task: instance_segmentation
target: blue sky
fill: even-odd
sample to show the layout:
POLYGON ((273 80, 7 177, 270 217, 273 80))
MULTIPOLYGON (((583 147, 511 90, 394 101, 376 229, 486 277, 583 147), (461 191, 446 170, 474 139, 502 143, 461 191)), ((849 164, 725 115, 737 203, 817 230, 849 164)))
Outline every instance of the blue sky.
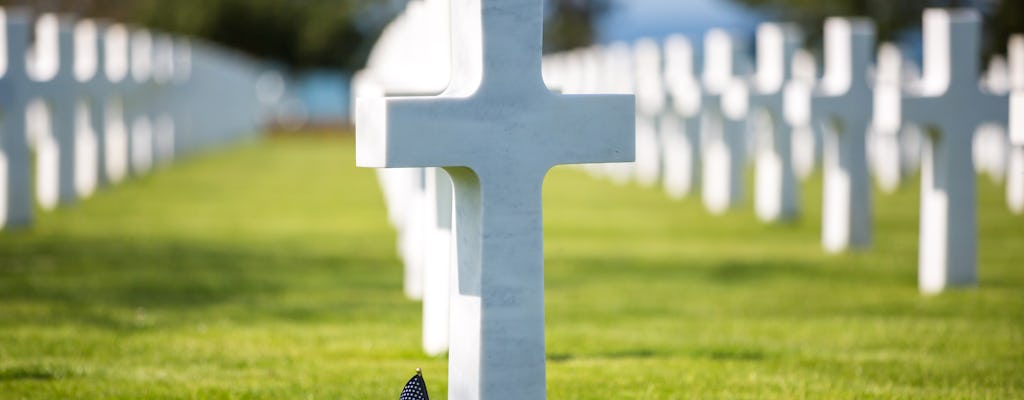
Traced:
POLYGON ((600 24, 600 42, 605 43, 618 40, 631 41, 641 37, 653 37, 660 38, 672 33, 681 33, 696 37, 702 36, 703 32, 713 27, 717 27, 746 32, 753 32, 758 22, 762 21, 765 17, 729 0, 615 0, 615 7, 600 24))

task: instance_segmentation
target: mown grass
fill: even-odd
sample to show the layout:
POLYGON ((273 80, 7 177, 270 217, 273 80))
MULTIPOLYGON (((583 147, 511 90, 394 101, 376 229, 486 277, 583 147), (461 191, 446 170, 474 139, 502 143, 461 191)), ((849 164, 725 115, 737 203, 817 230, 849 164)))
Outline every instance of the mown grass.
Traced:
MULTIPOLYGON (((424 357, 419 350, 420 305, 402 298, 400 265, 372 170, 354 169, 352 138, 270 138, 224 152, 200 156, 104 191, 76 206, 41 215, 31 230, 0 233, 0 398, 285 398, 394 399, 415 367, 423 368, 433 396, 446 397, 446 359, 424 357)), ((819 242, 820 178, 803 185, 804 217, 791 224, 765 225, 746 209, 720 218, 706 215, 696 198, 674 203, 657 191, 593 180, 577 170, 558 167, 548 177, 545 190, 548 376, 550 399, 794 398, 1024 398, 1024 219, 1008 214, 998 186, 979 180, 980 283, 977 289, 956 290, 937 296, 921 296, 916 289, 917 189, 912 183, 893 196, 875 195, 875 247, 868 252, 831 256, 821 253, 819 242)))

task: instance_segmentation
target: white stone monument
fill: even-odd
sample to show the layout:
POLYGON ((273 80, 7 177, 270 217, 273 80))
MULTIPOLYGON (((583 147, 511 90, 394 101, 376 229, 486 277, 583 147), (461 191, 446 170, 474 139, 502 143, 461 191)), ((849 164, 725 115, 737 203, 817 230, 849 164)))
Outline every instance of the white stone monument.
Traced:
MULTIPOLYGON (((96 115, 98 124, 102 124, 102 132, 99 147, 101 165, 99 179, 100 184, 121 182, 127 175, 129 160, 128 143, 129 137, 124 108, 125 97, 122 93, 134 83, 129 77, 130 62, 129 57, 130 48, 128 30, 122 24, 111 24, 102 30, 102 58, 103 72, 100 80, 95 87, 96 104, 102 104, 102 116, 96 115)), ((98 106, 95 111, 101 111, 98 106)))
POLYGON ((651 187, 660 182, 662 175, 662 148, 659 136, 659 123, 665 109, 666 95, 663 84, 662 62, 661 51, 657 42, 652 39, 646 38, 637 41, 633 47, 634 63, 636 106, 637 113, 636 122, 636 148, 635 181, 642 186, 651 187))
MULTIPOLYGON (((974 133, 972 146, 973 150, 972 158, 976 173, 986 175, 993 183, 1000 184, 1004 182, 1009 154, 1009 141, 1005 124, 1001 123, 986 123, 977 127, 974 133)), ((1008 95, 1010 91, 1009 75, 1010 71, 1006 57, 1001 55, 994 55, 989 60, 988 67, 983 74, 981 81, 982 88, 989 93, 1001 95, 1008 95)))
POLYGON ((664 165, 663 188, 670 198, 680 199, 691 193, 700 182, 700 116, 702 95, 700 84, 694 72, 694 53, 690 41, 682 35, 671 35, 664 42, 664 85, 671 102, 671 107, 663 116, 660 122, 660 136, 665 157, 664 165))
POLYGON ((914 174, 919 168, 922 137, 921 129, 917 125, 901 121, 900 106, 902 91, 921 80, 916 65, 904 58, 896 44, 884 43, 879 48, 874 75, 874 102, 872 123, 869 129, 868 146, 868 153, 871 169, 878 187, 883 193, 894 193, 906 178, 914 174))
MULTIPOLYGON (((441 93, 448 84, 451 75, 450 8, 450 0, 432 0, 421 2, 410 2, 402 14, 387 26, 369 56, 366 69, 360 72, 355 82, 355 96, 362 97, 429 95, 441 93)), ((436 281, 424 273, 427 264, 437 262, 431 258, 436 255, 425 246, 434 229, 429 222, 433 217, 425 212, 435 200, 430 198, 427 192, 427 171, 421 168, 378 169, 378 176, 384 193, 390 220, 397 230, 399 252, 403 265, 403 288, 407 297, 414 300, 424 300, 425 311, 444 299, 424 299, 426 291, 436 295, 443 292, 443 288, 425 288, 425 280, 436 281)), ((434 320, 438 313, 424 313, 424 337, 433 335, 427 332, 428 328, 449 322, 434 320)), ((435 354, 437 346, 427 346, 425 341, 425 351, 435 354)))
POLYGON ((14 8, 0 8, 0 46, 4 46, 0 52, 0 107, 0 159, 0 228, 29 226, 33 220, 33 202, 31 157, 25 132, 25 120, 26 106, 29 99, 28 87, 29 83, 23 60, 28 49, 30 16, 26 10, 14 8))
POLYGON ((821 129, 815 127, 811 118, 811 94, 818 79, 816 62, 813 54, 804 49, 798 49, 793 55, 790 63, 792 75, 790 80, 785 84, 784 93, 784 116, 791 129, 791 134, 793 162, 793 169, 799 179, 804 180, 810 177, 819 163, 821 156, 821 129))
POLYGON ((749 83, 750 91, 750 116, 756 139, 755 196, 754 202, 756 214, 762 221, 771 222, 790 220, 799 215, 799 198, 797 180, 793 166, 791 129, 784 117, 784 86, 793 77, 790 62, 802 43, 802 34, 797 27, 789 24, 763 23, 758 27, 756 40, 757 52, 756 72, 753 81, 749 83))
POLYGON ((924 71, 921 85, 904 96, 901 110, 904 120, 917 123, 926 128, 928 137, 922 168, 919 261, 919 288, 925 293, 939 292, 949 286, 973 285, 977 282, 976 263, 976 194, 971 145, 974 128, 985 122, 1006 121, 1008 108, 1006 97, 990 95, 981 91, 979 61, 981 26, 980 16, 974 10, 954 10, 930 9, 925 11, 923 19, 924 39, 924 71))
MULTIPOLYGON (((172 161, 175 156, 176 126, 174 112, 177 99, 174 91, 175 65, 174 42, 172 37, 167 34, 161 33, 154 36, 152 78, 152 82, 156 87, 156 93, 153 103, 153 154, 154 162, 158 165, 165 165, 172 161)), ((274 94, 265 94, 258 82, 256 89, 258 95, 262 95, 260 99, 261 103, 275 104, 283 94, 285 85, 282 81, 274 99, 274 94)))
POLYGON ((1010 142, 1010 148, 1008 158, 1006 187, 1007 201, 1011 211, 1019 215, 1024 213, 1024 35, 1019 34, 1011 36, 1008 46, 1008 63, 1010 67, 1010 88, 1011 92, 1009 125, 1008 129, 1010 142))
MULTIPOLYGON (((616 94, 633 94, 635 90, 635 78, 632 51, 629 43, 619 41, 612 43, 604 48, 601 59, 602 80, 604 84, 600 86, 603 93, 616 94)), ((628 183, 633 176, 634 163, 607 163, 603 164, 605 172, 613 183, 621 185, 628 183)))
POLYGON ((35 115, 29 119, 35 129, 29 128, 30 140, 36 150, 36 188, 39 203, 45 209, 51 209, 60 204, 70 204, 76 200, 75 171, 75 105, 77 97, 73 72, 74 48, 72 40, 73 23, 70 17, 53 14, 44 14, 38 17, 35 27, 36 39, 26 60, 26 69, 31 82, 28 89, 45 103, 45 111, 35 115))
POLYGON ((872 118, 873 93, 867 81, 867 75, 875 44, 875 31, 873 23, 866 19, 830 18, 825 23, 825 54, 824 75, 813 95, 812 104, 812 118, 819 122, 824 135, 823 170, 822 238, 825 251, 837 252, 852 248, 866 248, 871 243, 871 186, 868 174, 866 150, 866 134, 872 118))
POLYGON ((455 226, 457 273, 451 311, 452 324, 449 375, 449 397, 460 399, 541 399, 545 397, 545 372, 541 184, 548 169, 558 164, 632 161, 634 154, 634 105, 632 96, 598 95, 558 95, 547 90, 541 79, 542 0, 457 0, 452 4, 453 80, 446 91, 437 97, 363 98, 357 106, 357 164, 366 168, 443 167, 452 177, 455 190, 455 226))
POLYGON ((152 71, 153 45, 151 32, 144 29, 135 29, 130 36, 130 75, 135 84, 129 92, 125 103, 129 135, 130 170, 132 174, 139 175, 149 172, 154 162, 154 136, 151 112, 151 104, 153 100, 152 71))
MULTIPOLYGON (((706 208, 713 214, 721 214, 741 203, 743 195, 744 155, 746 124, 745 115, 734 115, 731 122, 727 120, 722 108, 723 98, 728 88, 740 89, 734 86, 736 77, 743 75, 747 69, 740 40, 734 35, 719 29, 714 29, 705 34, 704 51, 705 55, 702 79, 704 97, 702 101, 701 132, 702 154, 702 197, 706 208)), ((746 111, 741 106, 732 111, 746 111)), ((738 105, 746 102, 741 100, 738 105)))
POLYGON ((92 95, 94 86, 99 79, 101 58, 99 34, 95 23, 90 20, 80 20, 74 26, 74 66, 73 70, 76 87, 82 88, 80 97, 76 99, 75 110, 75 174, 76 190, 81 197, 89 197, 97 187, 100 170, 100 146, 103 134, 102 128, 97 125, 95 108, 100 108, 92 95))
POLYGON ((451 238, 453 215, 453 205, 452 201, 453 191, 451 180, 447 173, 441 168, 425 168, 425 225, 427 229, 423 238, 424 245, 423 286, 423 349, 429 355, 436 356, 447 352, 449 348, 449 318, 450 298, 452 294, 450 282, 452 278, 451 270, 453 266, 451 254, 453 245, 451 238))
POLYGON ((904 173, 901 163, 901 155, 900 140, 901 124, 899 112, 899 104, 904 85, 902 78, 903 57, 898 47, 891 43, 884 43, 879 47, 874 74, 874 94, 873 117, 868 140, 868 154, 871 168, 880 189, 886 193, 893 193, 902 182, 904 173))

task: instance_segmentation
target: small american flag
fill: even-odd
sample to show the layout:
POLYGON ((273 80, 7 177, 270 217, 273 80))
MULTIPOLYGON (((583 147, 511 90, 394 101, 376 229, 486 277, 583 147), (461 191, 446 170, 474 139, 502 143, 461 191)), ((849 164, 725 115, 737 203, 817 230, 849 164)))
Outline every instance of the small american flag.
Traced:
POLYGON ((416 374, 406 384, 401 393, 399 400, 429 400, 429 397, 425 383, 422 376, 422 371, 417 367, 416 374))

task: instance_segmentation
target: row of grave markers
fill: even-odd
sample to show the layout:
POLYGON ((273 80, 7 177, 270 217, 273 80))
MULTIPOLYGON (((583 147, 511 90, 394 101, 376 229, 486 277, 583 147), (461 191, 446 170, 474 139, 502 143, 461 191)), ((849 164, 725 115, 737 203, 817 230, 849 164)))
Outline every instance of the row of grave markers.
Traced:
MULTIPOLYGON (((1006 172, 1011 201, 1024 176, 1020 117, 1024 39, 1014 37, 1004 70, 1012 71, 1001 90, 991 76, 979 82, 980 19, 973 10, 928 10, 924 15, 925 66, 921 79, 909 79, 900 53, 892 45, 883 45, 874 66, 875 26, 864 19, 832 18, 826 24, 824 76, 818 77, 812 56, 801 48, 799 31, 786 24, 763 24, 757 34, 757 66, 750 71, 740 39, 716 29, 705 36, 704 73, 696 75, 692 46, 684 37, 671 37, 662 46, 651 40, 559 54, 540 59, 540 0, 429 0, 413 3, 382 35, 365 70, 355 75, 357 165, 378 169, 391 221, 399 232, 399 252, 405 266, 405 294, 423 301, 423 347, 428 354, 449 353, 449 398, 544 399, 543 267, 539 190, 544 171, 558 163, 576 164, 621 183, 661 184, 672 197, 683 197, 699 188, 709 210, 717 214, 737 206, 742 196, 740 175, 749 156, 756 164, 755 208, 761 220, 783 221, 799 214, 797 177, 809 174, 820 151, 824 166, 823 246, 833 252, 871 244, 869 164, 894 187, 917 150, 922 164, 920 287, 926 294, 976 282, 975 245, 973 132, 988 121, 1009 129, 1013 145, 1006 172)), ((999 133, 979 141, 983 153, 998 145, 999 133)), ((983 162, 979 169, 998 169, 983 162)))
POLYGON ((120 24, 55 14, 34 15, 29 9, 0 8, 0 229, 31 226, 36 202, 44 209, 71 204, 92 194, 97 188, 123 181, 127 176, 144 174, 185 154, 217 146, 257 134, 264 115, 276 100, 257 84, 267 69, 250 59, 204 42, 120 24))
POLYGON ((976 281, 975 170, 1007 181, 1007 199, 1013 212, 1024 212, 1024 159, 1020 159, 1021 99, 1024 94, 1024 35, 1013 36, 1008 44, 1009 59, 995 58, 983 76, 979 64, 981 22, 973 10, 929 10, 924 13, 924 72, 917 78, 893 44, 882 44, 875 59, 875 26, 867 19, 831 18, 825 22, 824 74, 818 78, 812 55, 801 48, 801 34, 794 25, 763 23, 756 32, 757 62, 752 72, 741 40, 722 30, 711 30, 705 37, 703 75, 694 74, 694 48, 684 36, 672 36, 661 47, 653 40, 639 40, 635 46, 613 45, 548 56, 545 72, 549 85, 568 94, 613 91, 632 86, 637 96, 637 160, 633 165, 593 165, 588 170, 621 183, 629 179, 648 186, 661 183, 668 196, 684 197, 699 184, 706 209, 716 214, 741 205, 743 176, 748 156, 755 164, 754 208, 760 219, 770 222, 789 220, 799 215, 798 177, 809 176, 820 151, 823 165, 822 243, 826 251, 837 252, 871 246, 871 187, 868 170, 873 170, 883 189, 892 191, 919 161, 922 171, 919 283, 923 293, 939 292, 949 285, 973 285, 976 281))

